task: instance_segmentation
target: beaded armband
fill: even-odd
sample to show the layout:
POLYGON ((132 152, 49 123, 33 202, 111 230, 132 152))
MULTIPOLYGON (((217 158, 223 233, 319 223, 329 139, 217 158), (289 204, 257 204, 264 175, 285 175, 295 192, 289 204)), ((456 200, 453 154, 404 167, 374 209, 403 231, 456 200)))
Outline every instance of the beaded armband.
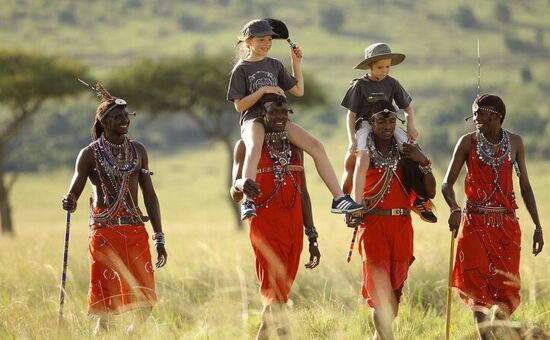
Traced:
POLYGON ((163 232, 155 232, 152 239, 154 240, 154 242, 155 246, 160 245, 164 245, 165 243, 165 237, 163 232))
POLYGON ((309 227, 306 227, 304 230, 305 234, 307 237, 309 242, 317 242, 318 234, 315 227, 313 226, 309 227))

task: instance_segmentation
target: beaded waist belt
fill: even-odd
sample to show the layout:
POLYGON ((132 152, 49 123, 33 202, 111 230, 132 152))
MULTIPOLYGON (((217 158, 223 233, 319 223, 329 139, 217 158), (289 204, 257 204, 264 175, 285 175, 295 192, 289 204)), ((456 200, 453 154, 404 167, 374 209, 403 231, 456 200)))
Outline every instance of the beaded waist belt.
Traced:
MULTIPOLYGON (((288 165, 286 168, 287 171, 303 171, 303 166, 299 165, 288 165)), ((274 172, 272 171, 277 170, 272 166, 270 167, 261 168, 257 169, 257 174, 265 173, 270 172, 274 172)))
POLYGON ((139 216, 134 217, 130 216, 121 216, 119 217, 108 220, 98 220, 92 217, 91 216, 89 220, 89 224, 93 230, 100 228, 107 227, 112 227, 122 225, 142 225, 150 219, 146 216, 139 217, 139 216))
POLYGON ((509 211, 507 207, 496 206, 478 205, 467 202, 466 209, 464 209, 464 213, 467 214, 478 214, 497 213, 506 214, 510 213, 511 214, 516 213, 513 211, 509 211))
POLYGON ((393 209, 372 209, 366 212, 366 214, 376 215, 389 216, 406 216, 410 215, 410 211, 409 209, 401 208, 395 208, 393 209))

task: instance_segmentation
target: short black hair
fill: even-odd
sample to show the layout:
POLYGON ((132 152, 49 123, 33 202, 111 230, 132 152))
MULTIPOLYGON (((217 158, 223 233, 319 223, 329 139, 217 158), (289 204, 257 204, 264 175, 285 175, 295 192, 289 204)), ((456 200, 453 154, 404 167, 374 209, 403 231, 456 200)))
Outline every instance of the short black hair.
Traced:
POLYGON ((504 103, 502 99, 498 96, 494 94, 485 93, 478 96, 474 101, 478 106, 478 110, 482 110, 484 109, 489 112, 494 112, 498 113, 502 115, 500 123, 502 124, 506 114, 506 108, 504 103))
POLYGON ((274 102, 278 105, 276 106, 280 106, 284 103, 288 103, 286 99, 286 97, 276 94, 272 93, 268 93, 268 94, 263 95, 260 100, 260 104, 263 106, 266 103, 270 102, 274 102))

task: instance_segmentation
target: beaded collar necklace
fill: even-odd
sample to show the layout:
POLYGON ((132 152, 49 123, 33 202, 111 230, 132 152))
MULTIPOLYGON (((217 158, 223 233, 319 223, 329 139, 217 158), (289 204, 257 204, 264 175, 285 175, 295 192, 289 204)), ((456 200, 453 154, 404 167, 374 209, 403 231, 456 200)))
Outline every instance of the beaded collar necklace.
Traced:
POLYGON ((284 173, 288 168, 292 154, 289 141, 286 132, 270 132, 265 134, 265 140, 269 155, 273 163, 274 175, 277 182, 283 181, 284 173), (278 148, 273 145, 278 142, 283 144, 278 148))
POLYGON ((137 207, 132 207, 125 198, 128 193, 130 175, 136 171, 139 161, 139 155, 133 143, 125 136, 124 140, 122 144, 115 144, 106 140, 104 133, 100 138, 91 144, 94 154, 97 172, 98 173, 105 202, 108 208, 101 212, 95 212, 91 208, 91 214, 97 222, 105 222, 117 216, 141 216, 141 213, 137 207), (110 190, 108 184, 110 184, 110 190))
POLYGON ((397 166, 400 159, 401 158, 400 153, 394 138, 392 136, 392 144, 391 149, 388 156, 383 155, 377 148, 374 141, 374 134, 372 131, 367 138, 367 146, 372 163, 375 168, 381 169, 386 168, 391 168, 394 172, 397 168, 397 166))
POLYGON ((508 131, 502 129, 502 136, 501 140, 497 143, 492 143, 488 141, 482 132, 478 131, 476 133, 477 144, 476 151, 479 159, 484 163, 490 166, 495 170, 503 164, 505 159, 511 160, 511 145, 508 131))
POLYGON ((290 203, 283 202, 283 205, 288 209, 295 205, 294 204, 296 199, 296 193, 300 193, 301 190, 296 180, 290 171, 288 171, 292 154, 290 144, 286 132, 269 132, 265 134, 265 142, 270 158, 273 163, 273 170, 275 185, 273 192, 263 201, 257 204, 257 207, 267 206, 269 202, 273 199, 281 187, 281 186, 286 184, 284 181, 285 174, 288 175, 294 186, 297 189, 292 197, 292 199, 290 203), (277 147, 273 144, 280 142, 281 146, 277 147))

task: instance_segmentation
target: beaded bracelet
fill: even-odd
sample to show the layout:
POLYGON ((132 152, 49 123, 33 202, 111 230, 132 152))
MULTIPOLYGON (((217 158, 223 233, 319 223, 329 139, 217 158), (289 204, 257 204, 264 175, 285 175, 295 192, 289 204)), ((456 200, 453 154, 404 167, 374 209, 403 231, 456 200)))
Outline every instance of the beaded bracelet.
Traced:
POLYGON ((164 233, 161 231, 159 232, 155 232, 152 238, 154 240, 160 239, 164 239, 165 237, 164 233))
POLYGON ((428 160, 428 164, 424 166, 422 166, 419 162, 418 167, 420 171, 423 175, 426 175, 432 172, 432 168, 431 167, 432 163, 431 160, 428 160))
POLYGON ((462 211, 461 207, 453 207, 455 208, 451 208, 450 211, 451 213, 458 212, 462 212, 462 211))
POLYGON ((318 234, 316 230, 315 226, 309 226, 311 227, 306 227, 304 230, 304 232, 308 238, 309 242, 316 242, 318 237, 318 234))
POLYGON ((540 228, 535 228, 534 231, 534 233, 537 233, 542 234, 543 232, 544 231, 540 228))

